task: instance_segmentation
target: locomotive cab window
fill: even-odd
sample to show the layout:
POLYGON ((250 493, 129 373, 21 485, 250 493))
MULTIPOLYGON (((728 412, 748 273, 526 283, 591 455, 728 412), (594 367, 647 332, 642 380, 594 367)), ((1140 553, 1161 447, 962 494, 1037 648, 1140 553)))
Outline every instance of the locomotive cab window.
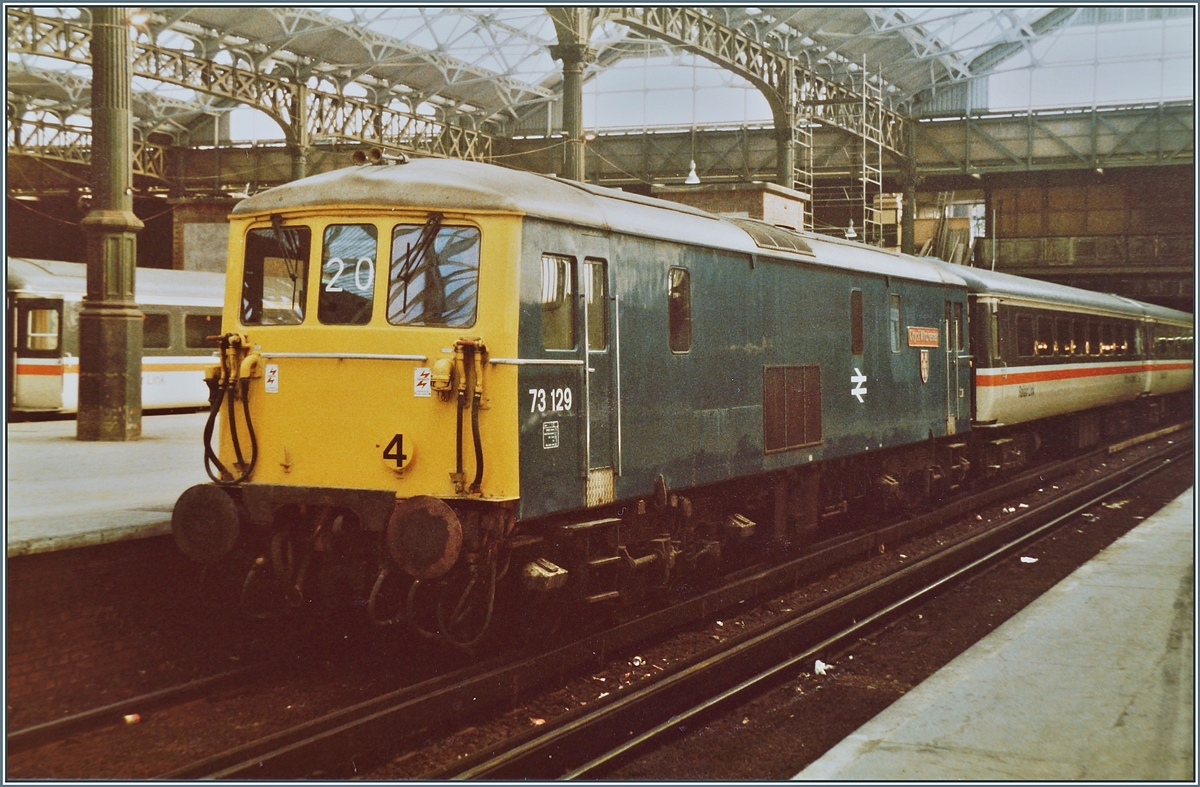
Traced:
POLYGON ((850 325, 851 351, 852 355, 862 355, 864 350, 863 303, 863 295, 861 290, 853 289, 850 294, 850 325))
POLYGON ((373 309, 377 231, 375 225, 365 224, 331 225, 325 229, 322 257, 321 283, 318 301, 318 319, 323 324, 362 325, 370 322, 373 309))
POLYGON ((669 346, 672 353, 688 353, 692 345, 692 316, 690 290, 690 272, 682 268, 670 268, 668 278, 669 346))
POLYGON ((397 225, 393 231, 386 320, 394 325, 442 326, 460 328, 474 325, 476 316, 480 252, 480 231, 473 227, 442 227, 440 214, 435 214, 423 225, 397 225))
POLYGON ((311 241, 311 230, 307 227, 284 227, 277 220, 272 228, 251 230, 247 236, 242 288, 241 322, 245 325, 299 324, 304 320, 307 279, 311 241))
POLYGON ((541 269, 541 307, 543 347, 549 350, 569 350, 575 348, 575 302, 573 286, 575 261, 571 257, 543 253, 541 269))

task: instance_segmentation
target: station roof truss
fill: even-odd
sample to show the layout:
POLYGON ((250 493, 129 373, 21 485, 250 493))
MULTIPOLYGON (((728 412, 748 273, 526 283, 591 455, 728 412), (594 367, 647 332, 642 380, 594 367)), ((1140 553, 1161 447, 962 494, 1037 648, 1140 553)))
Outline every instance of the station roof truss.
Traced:
MULTIPOLYGON (((299 147, 330 143, 373 144, 425 155, 488 160, 516 124, 561 99, 561 72, 550 50, 558 41, 552 9, 533 7, 312 7, 164 6, 137 9, 133 16, 136 136, 143 148, 138 168, 151 176, 162 169, 153 163, 165 147, 207 145, 220 130, 218 117, 239 105, 258 109, 281 125, 286 145, 299 147)), ((682 50, 697 54, 747 79, 763 91, 777 119, 802 124, 816 122, 866 139, 903 156, 911 122, 926 113, 937 96, 989 73, 1039 40, 1060 32, 1089 9, 1041 7, 615 7, 590 9, 588 80, 626 58, 682 50)), ((86 144, 90 89, 89 9, 6 7, 9 152, 80 162, 84 154, 66 148, 86 144)))

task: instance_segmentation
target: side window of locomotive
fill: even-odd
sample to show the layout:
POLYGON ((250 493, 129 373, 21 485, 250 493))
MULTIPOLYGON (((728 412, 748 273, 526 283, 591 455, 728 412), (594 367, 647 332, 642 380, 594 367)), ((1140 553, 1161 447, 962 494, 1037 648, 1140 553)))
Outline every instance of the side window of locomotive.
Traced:
POLYGON ((210 337, 218 337, 221 332, 221 314, 188 314, 184 316, 185 338, 185 346, 190 349, 200 349, 207 348, 216 349, 218 340, 210 337))
POLYGON ((864 326, 863 303, 863 294, 861 290, 855 289, 850 292, 850 330, 852 355, 862 355, 864 351, 864 326))
POLYGON ((60 319, 60 312, 56 309, 39 309, 27 310, 26 335, 25 349, 33 351, 53 351, 59 349, 60 319))
POLYGON ((307 227, 284 227, 279 239, 274 228, 254 229, 247 235, 242 287, 241 322, 246 325, 300 324, 304 319, 311 238, 311 230, 307 227))
POLYGON ((1018 314, 1016 322, 1017 346, 1018 357, 1031 357, 1035 355, 1034 321, 1032 315, 1024 314, 1018 314))
POLYGON ((393 230, 387 306, 387 321, 394 325, 434 326, 460 328, 474 325, 476 317, 480 254, 480 231, 473 227, 438 227, 433 221, 422 225, 398 225, 393 230))
POLYGON ((575 259, 566 256, 543 253, 541 268, 541 308, 543 348, 551 350, 569 350, 575 348, 575 299, 573 290, 575 259))
MULTIPOLYGON (((888 293, 888 325, 889 333, 892 337, 892 353, 899 353, 901 348, 900 331, 900 295, 893 293, 888 293)), ((859 313, 859 342, 862 342, 862 313, 859 313)), ((859 308, 863 307, 862 293, 858 293, 859 308)), ((859 346, 859 352, 862 352, 862 346, 859 346)), ((961 310, 958 315, 961 317, 961 310)))
POLYGON ((361 325, 370 323, 373 307, 377 242, 377 228, 369 224, 329 225, 324 231, 320 290, 318 300, 318 319, 322 324, 361 325))
POLYGON ((587 343, 589 351, 598 351, 607 349, 607 290, 606 261, 588 258, 585 262, 584 292, 586 307, 587 331, 587 343))
MULTIPOLYGON (((965 347, 964 343, 965 335, 963 328, 963 304, 955 302, 952 308, 953 317, 954 347, 958 352, 964 351, 965 347)), ((894 351, 899 351, 899 335, 897 331, 894 351)))
POLYGON ((144 313, 143 318, 143 348, 148 349, 166 349, 170 347, 169 313, 144 313))
POLYGON ((688 353, 692 345, 692 315, 690 289, 690 272, 682 268, 670 268, 668 278, 669 346, 672 353, 688 353))

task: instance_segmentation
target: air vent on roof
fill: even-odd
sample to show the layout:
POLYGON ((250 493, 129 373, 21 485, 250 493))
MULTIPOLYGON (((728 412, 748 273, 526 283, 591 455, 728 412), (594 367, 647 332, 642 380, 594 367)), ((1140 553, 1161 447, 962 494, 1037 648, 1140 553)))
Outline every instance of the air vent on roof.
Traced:
POLYGON ((781 251, 798 253, 813 256, 814 252, 804 238, 798 234, 782 228, 758 220, 738 218, 727 219, 747 232, 759 247, 781 251))

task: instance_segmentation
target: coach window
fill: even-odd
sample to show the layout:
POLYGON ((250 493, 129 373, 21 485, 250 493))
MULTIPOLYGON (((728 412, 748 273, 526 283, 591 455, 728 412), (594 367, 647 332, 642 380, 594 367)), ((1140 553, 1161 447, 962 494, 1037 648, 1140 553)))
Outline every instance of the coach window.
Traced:
POLYGON ((588 258, 585 262, 584 293, 586 305, 587 333, 587 346, 590 351, 606 350, 607 346, 607 290, 606 261, 588 258))
POLYGON ((329 225, 324 231, 320 290, 318 301, 318 319, 322 324, 363 325, 370 321, 373 310, 377 240, 377 228, 370 224, 329 225))
POLYGON ((279 221, 271 228, 251 230, 247 235, 242 287, 241 322, 246 325, 299 324, 304 320, 307 279, 311 242, 311 229, 300 226, 283 227, 279 221))
POLYGON ((1100 348, 1101 343, 1100 336, 1100 320, 1091 317, 1088 322, 1088 347, 1087 349, 1088 355, 1095 356, 1099 355, 1101 351, 1100 348))
POLYGON ((480 252, 480 231, 473 227, 441 227, 438 213, 423 225, 397 225, 393 231, 386 320, 393 325, 433 326, 461 328, 474 325, 476 316, 480 252))
POLYGON ((60 315, 57 309, 30 309, 27 313, 26 349, 31 350, 53 351, 59 348, 59 331, 60 315))
POLYGON ((668 278, 669 347, 673 353, 688 353, 692 345, 692 316, 690 290, 690 272, 682 268, 670 268, 668 278))
POLYGON ((1030 314, 1019 314, 1017 317, 1017 354, 1021 357, 1031 357, 1035 354, 1034 350, 1035 346, 1033 318, 1030 314))
POLYGON ((185 335, 185 346, 190 349, 207 348, 216 348, 221 331, 221 314, 187 314, 184 319, 185 335))
POLYGON ((573 295, 574 270, 575 262, 573 258, 554 254, 543 254, 541 270, 541 304, 543 348, 553 350, 569 350, 575 348, 575 299, 573 295))
POLYGON ((893 293, 889 295, 889 308, 888 313, 891 350, 894 353, 899 353, 902 348, 901 321, 901 295, 893 293))
POLYGON ((1112 323, 1108 321, 1103 321, 1100 327, 1100 341, 1101 355, 1105 356, 1109 356, 1113 355, 1116 346, 1114 338, 1114 327, 1112 323))
POLYGON ((1072 329, 1073 345, 1072 354, 1076 356, 1081 356, 1086 355, 1086 320, 1082 319, 1074 319, 1072 322, 1072 329))
POLYGON ((1055 354, 1061 356, 1069 356, 1073 354, 1074 350, 1074 342, 1071 319, 1065 318, 1056 318, 1055 323, 1055 354))
POLYGON ((170 347, 169 315, 165 313, 145 313, 143 317, 143 347, 147 349, 166 349, 170 347))
POLYGON ((1036 319, 1036 337, 1035 354, 1039 356, 1053 355, 1053 325, 1052 318, 1047 316, 1038 316, 1036 319))
POLYGON ((862 355, 864 351, 863 301, 863 295, 861 290, 853 289, 850 294, 850 330, 852 355, 862 355))

